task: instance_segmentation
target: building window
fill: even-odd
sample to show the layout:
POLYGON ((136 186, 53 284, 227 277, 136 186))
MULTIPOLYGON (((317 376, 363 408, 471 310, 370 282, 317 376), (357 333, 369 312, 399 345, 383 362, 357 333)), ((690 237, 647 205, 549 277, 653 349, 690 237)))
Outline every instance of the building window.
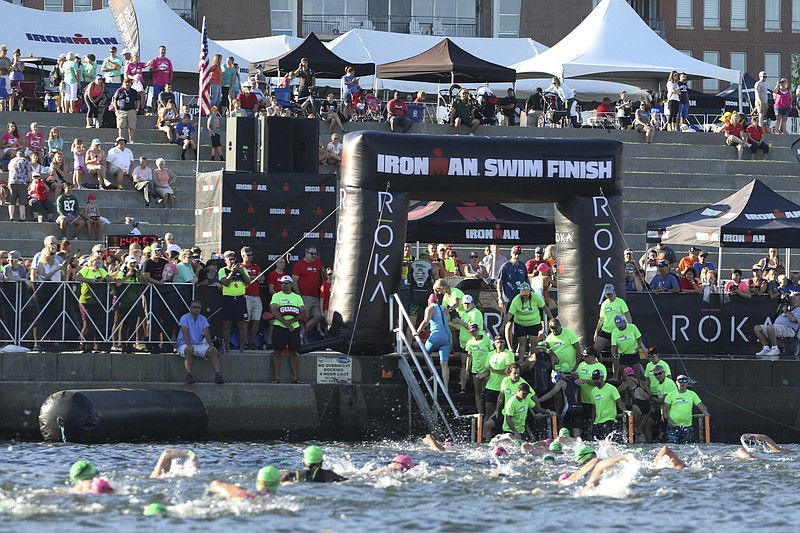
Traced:
MULTIPOLYGON (((703 61, 710 64, 717 66, 719 65, 720 53, 717 51, 703 51, 703 61)), ((719 88, 719 81, 715 79, 703 79, 703 91, 717 91, 719 88)))
POLYGON ((704 0, 704 28, 720 28, 720 11, 719 0, 704 0))
POLYGON ((495 0, 495 20, 494 37, 507 38, 515 38, 519 37, 521 0, 495 0))
POLYGON ((294 27, 296 18, 294 9, 297 3, 291 0, 271 0, 270 4, 271 8, 271 15, 272 35, 287 35, 291 36, 295 35, 294 27))
POLYGON ((303 5, 303 14, 330 15, 338 15, 367 16, 367 11, 366 0, 304 0, 303 5))
POLYGON ((747 0, 731 0, 731 29, 747 29, 747 0))
POLYGON ((83 12, 92 10, 92 0, 73 0, 73 12, 83 12))
POLYGON ((63 12, 63 0, 45 0, 44 5, 44 11, 50 11, 63 12))
POLYGON ((768 79, 778 81, 784 74, 781 71, 781 54, 777 53, 764 53, 764 66, 763 70, 767 73, 768 79))
POLYGON ((693 27, 692 11, 693 7, 692 4, 692 0, 676 0, 676 26, 681 27, 693 27))
POLYGON ((747 72, 747 52, 730 52, 730 67, 732 70, 736 70, 742 73, 747 72))
POLYGON ((781 30, 781 4, 780 0, 765 0, 765 30, 781 30))
POLYGON ((800 31, 800 0, 792 0, 792 31, 800 31))

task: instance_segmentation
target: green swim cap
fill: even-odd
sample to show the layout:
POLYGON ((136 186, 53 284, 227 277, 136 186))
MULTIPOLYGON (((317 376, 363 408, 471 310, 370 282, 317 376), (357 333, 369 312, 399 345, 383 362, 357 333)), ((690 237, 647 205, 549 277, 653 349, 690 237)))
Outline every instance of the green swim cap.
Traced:
POLYGON ((531 286, 527 283, 524 282, 519 284, 518 289, 520 291, 531 291, 531 286))
POLYGON ((94 465, 88 461, 82 460, 74 463, 70 469, 70 481, 75 484, 81 481, 89 479, 97 475, 97 471, 94 465))
POLYGON ((574 458, 576 462, 580 463, 584 463, 588 461, 596 452, 589 446, 584 444, 577 447, 574 452, 574 458))
POLYGON ((542 455, 541 461, 544 463, 548 464, 552 464, 556 462, 556 457, 551 454, 547 454, 543 456, 542 455))
POLYGON ((564 427, 562 427, 559 431, 558 433, 558 437, 570 437, 570 432, 568 428, 564 427))
POLYGON ((151 503, 144 508, 143 513, 144 516, 168 516, 169 512, 166 506, 162 503, 151 503))
POLYGON ((562 451, 562 447, 560 442, 557 441, 553 441, 549 446, 549 450, 555 452, 561 453, 562 451))
POLYGON ((316 445, 312 445, 307 447, 304 451, 304 457, 303 462, 308 465, 317 464, 321 463, 323 460, 323 453, 320 447, 316 445))
POLYGON ((271 466, 264 467, 259 470, 257 477, 257 486, 258 490, 263 490, 271 492, 276 491, 279 485, 281 475, 279 470, 275 466, 269 465, 271 466))

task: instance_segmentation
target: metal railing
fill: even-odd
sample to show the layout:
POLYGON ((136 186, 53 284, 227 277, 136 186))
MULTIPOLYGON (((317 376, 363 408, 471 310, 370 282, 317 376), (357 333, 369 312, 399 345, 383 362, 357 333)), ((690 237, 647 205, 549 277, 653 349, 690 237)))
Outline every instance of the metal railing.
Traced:
POLYGON ((303 36, 313 33, 324 35, 341 35, 353 29, 365 29, 398 33, 455 37, 479 37, 478 19, 465 17, 376 16, 336 14, 303 14, 301 27, 303 36))

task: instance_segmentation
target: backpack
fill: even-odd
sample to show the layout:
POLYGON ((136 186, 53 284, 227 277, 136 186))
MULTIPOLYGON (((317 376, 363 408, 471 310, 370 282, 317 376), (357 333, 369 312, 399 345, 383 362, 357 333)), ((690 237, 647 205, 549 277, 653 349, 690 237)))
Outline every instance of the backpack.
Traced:
POLYGON ((55 66, 51 72, 49 79, 50 83, 52 87, 59 87, 63 80, 63 76, 58 66, 55 66))

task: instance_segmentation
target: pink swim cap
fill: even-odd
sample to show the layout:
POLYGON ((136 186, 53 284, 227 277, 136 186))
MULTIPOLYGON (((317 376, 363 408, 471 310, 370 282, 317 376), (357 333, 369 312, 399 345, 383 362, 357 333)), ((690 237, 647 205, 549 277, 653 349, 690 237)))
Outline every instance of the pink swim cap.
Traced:
POLYGON ((438 296, 434 293, 433 293, 429 296, 428 300, 428 304, 438 304, 439 302, 438 296))
POLYGON ((552 438, 548 438, 543 441, 544 444, 549 446, 553 441, 553 439, 552 438))
POLYGON ((407 455, 402 454, 394 457, 392 461, 394 463, 396 463, 402 466, 404 471, 408 470, 414 467, 414 462, 412 458, 407 455))
POLYGON ((492 454, 495 457, 504 457, 508 455, 508 453, 506 449, 502 445, 498 445, 493 449, 492 454))
POLYGON ((561 473, 558 477, 557 481, 560 483, 569 478, 571 476, 567 473, 561 473))
POLYGON ((538 272, 543 273, 547 272, 550 270, 550 266, 546 263, 540 263, 537 267, 538 272))
POLYGON ((114 491, 113 487, 104 479, 98 478, 92 482, 91 487, 91 493, 98 494, 113 493, 114 491))

